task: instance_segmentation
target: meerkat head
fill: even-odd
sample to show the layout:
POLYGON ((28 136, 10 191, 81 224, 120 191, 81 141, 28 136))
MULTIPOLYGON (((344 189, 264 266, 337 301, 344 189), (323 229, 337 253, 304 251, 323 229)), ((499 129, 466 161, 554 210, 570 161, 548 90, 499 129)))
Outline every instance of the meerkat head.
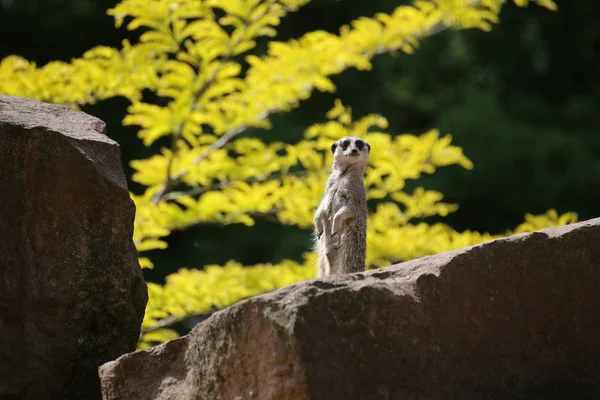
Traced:
POLYGON ((370 150, 370 145, 360 138, 358 137, 353 137, 347 136, 340 139, 331 146, 332 153, 334 154, 334 164, 342 166, 359 166, 363 168, 366 166, 367 161, 370 150))

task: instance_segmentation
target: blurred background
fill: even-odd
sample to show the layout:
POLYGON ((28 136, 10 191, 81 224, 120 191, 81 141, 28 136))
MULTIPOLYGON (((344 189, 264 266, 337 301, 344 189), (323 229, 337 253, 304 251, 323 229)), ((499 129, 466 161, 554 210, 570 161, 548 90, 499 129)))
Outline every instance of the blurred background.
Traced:
MULTIPOLYGON (((471 229, 500 234, 523 221, 524 213, 542 213, 553 207, 559 212, 576 211, 581 220, 600 216, 600 76, 597 65, 597 54, 600 50, 600 8, 595 0, 558 1, 559 11, 552 12, 534 5, 522 10, 510 3, 503 7, 500 24, 490 33, 475 31, 446 31, 424 41, 414 55, 398 54, 376 58, 371 72, 348 71, 333 79, 339 90, 333 95, 316 93, 297 110, 273 118, 273 130, 248 132, 269 140, 296 142, 310 124, 324 121, 324 114, 332 106, 334 95, 353 108, 355 118, 376 111, 389 119, 389 133, 420 133, 434 127, 452 135, 455 144, 462 147, 476 167, 470 171, 455 167, 445 167, 434 175, 413 183, 444 192, 445 201, 459 203, 460 209, 443 220, 457 230, 471 229)), ((0 58, 14 53, 42 65, 52 60, 68 60, 97 45, 119 47, 123 38, 137 38, 137 33, 115 28, 113 19, 104 12, 116 4, 116 0, 0 0, 0 58)), ((279 261, 284 258, 300 259, 302 252, 310 250, 311 242, 310 232, 261 220, 255 227, 235 226, 222 227, 206 225, 191 231, 172 234, 168 240, 170 250, 148 254, 155 264, 155 270, 144 270, 147 279, 160 283, 165 275, 182 267, 199 267, 232 259, 248 264, 279 261)), ((378 12, 389 12, 404 2, 396 0, 347 1, 339 0, 317 0, 286 18, 280 27, 277 39, 285 40, 319 28, 336 33, 339 27, 360 16, 371 16, 378 12)), ((128 103, 122 99, 112 99, 83 109, 107 122, 109 136, 120 143, 125 173, 131 177, 130 161, 147 157, 157 150, 145 148, 135 134, 137 128, 120 126, 128 103)), ((130 189, 138 193, 141 188, 129 180, 130 189)))

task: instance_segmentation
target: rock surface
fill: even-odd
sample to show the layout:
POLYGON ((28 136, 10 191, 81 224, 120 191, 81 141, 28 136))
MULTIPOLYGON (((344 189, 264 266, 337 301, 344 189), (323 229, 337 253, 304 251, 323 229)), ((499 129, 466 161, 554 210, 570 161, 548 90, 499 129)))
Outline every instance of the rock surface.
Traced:
POLYGON ((147 292, 132 239, 135 208, 129 196, 120 158, 120 147, 104 134, 105 124, 98 119, 65 107, 0 94, 0 399, 101 399, 97 366, 135 349, 147 299, 147 292))
POLYGON ((598 399, 600 393, 600 218, 576 224, 520 235, 400 264, 381 270, 304 282, 244 301, 217 313, 194 328, 189 335, 145 351, 125 355, 100 367, 104 400, 221 399, 228 400, 365 399, 598 399))

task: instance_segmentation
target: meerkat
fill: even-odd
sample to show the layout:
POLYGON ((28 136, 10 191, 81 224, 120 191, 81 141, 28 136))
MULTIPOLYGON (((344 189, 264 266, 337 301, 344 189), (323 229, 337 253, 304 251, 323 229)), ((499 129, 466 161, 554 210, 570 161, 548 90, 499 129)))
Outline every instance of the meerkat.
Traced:
POLYGON ((331 147, 333 155, 332 171, 327 181, 324 195, 316 211, 314 221, 314 248, 318 256, 318 277, 365 271, 367 210, 366 193, 364 185, 364 173, 370 151, 370 145, 360 138, 347 136, 334 143, 331 147))

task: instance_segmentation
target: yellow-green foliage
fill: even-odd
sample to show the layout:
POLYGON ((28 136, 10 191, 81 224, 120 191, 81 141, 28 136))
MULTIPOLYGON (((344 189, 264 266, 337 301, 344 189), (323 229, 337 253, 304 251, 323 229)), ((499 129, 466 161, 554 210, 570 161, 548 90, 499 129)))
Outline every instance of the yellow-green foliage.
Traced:
MULTIPOLYGON (((138 44, 123 41, 122 48, 95 47, 71 62, 53 62, 41 67, 18 56, 9 56, 0 62, 0 92, 78 107, 116 96, 126 97, 131 103, 123 124, 140 126, 138 135, 148 147, 161 137, 170 137, 171 145, 148 159, 133 161, 134 180, 146 186, 145 192, 132 195, 137 207, 134 238, 143 268, 152 268, 152 263, 142 252, 167 248, 164 238, 172 232, 205 223, 253 225, 257 217, 269 215, 282 223, 309 229, 324 187, 332 157, 328 149, 333 141, 345 135, 361 136, 371 144, 372 151, 365 179, 369 199, 376 210, 369 216, 367 263, 370 269, 400 261, 479 243, 499 236, 468 231, 459 233, 443 223, 430 225, 419 221, 426 216, 444 216, 457 209, 457 205, 444 203, 442 193, 418 188, 411 193, 404 192, 406 180, 434 173, 438 167, 456 164, 468 169, 474 167, 459 147, 451 144, 452 137, 434 130, 419 134, 390 135, 385 117, 373 114, 354 119, 350 109, 337 99, 325 122, 307 127, 303 139, 294 144, 270 143, 239 135, 250 127, 270 128, 269 115, 297 107, 300 101, 310 97, 314 89, 330 92, 336 91, 330 77, 349 68, 369 71, 373 56, 396 51, 412 53, 423 39, 447 28, 491 30, 505 0, 415 0, 411 6, 399 6, 392 13, 357 19, 334 34, 318 30, 285 42, 270 40, 266 54, 251 53, 260 37, 274 37, 280 20, 310 0, 124 0, 107 12, 130 30, 143 28, 138 44), (147 103, 141 93, 147 89, 161 97, 157 103, 147 103)), ((206 266, 201 270, 184 268, 168 277, 165 285, 149 283, 150 298, 144 321, 140 348, 178 336, 168 325, 187 316, 210 312, 248 297, 315 276, 315 255, 307 251, 302 263, 285 259, 276 265, 241 266, 233 260, 222 266, 206 266)), ((559 215, 552 210, 541 216, 526 215, 526 221, 513 232, 529 231, 577 221, 573 213, 559 215)), ((557 6, 550 0, 534 1, 553 11, 557 6)), ((519 6, 526 6, 528 0, 513 0, 519 6)))

